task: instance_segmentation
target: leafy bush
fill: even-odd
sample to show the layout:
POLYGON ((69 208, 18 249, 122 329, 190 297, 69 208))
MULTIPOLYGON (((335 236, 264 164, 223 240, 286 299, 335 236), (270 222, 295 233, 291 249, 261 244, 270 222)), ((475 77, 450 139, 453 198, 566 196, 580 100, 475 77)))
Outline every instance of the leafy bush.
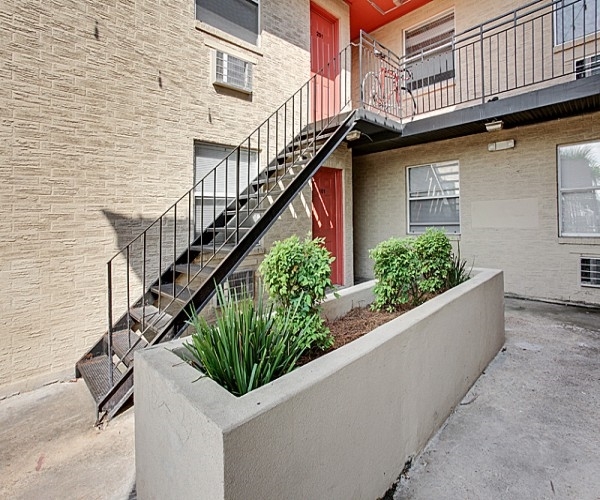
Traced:
POLYGON ((259 269, 270 297, 275 301, 277 316, 284 317, 287 310, 295 311, 288 320, 293 329, 307 332, 306 348, 315 346, 325 350, 333 344, 333 339, 320 314, 319 304, 325 297, 327 288, 332 286, 330 276, 331 270, 330 266, 334 259, 323 245, 323 239, 306 239, 302 242, 297 236, 292 236, 284 240, 276 242, 261 264, 259 269))
POLYGON ((428 228, 425 233, 417 237, 414 241, 413 247, 419 261, 420 266, 419 271, 420 275, 419 284, 419 288, 422 292, 429 293, 433 293, 441 289, 445 286, 447 277, 451 267, 452 259, 452 246, 444 231, 428 228))
POLYGON ((218 287, 217 294, 220 307, 216 324, 212 325, 193 311, 188 322, 192 325, 195 331, 191 337, 191 343, 184 344, 193 359, 207 375, 233 394, 240 396, 277 378, 291 371, 306 348, 307 336, 311 326, 310 320, 305 323, 304 329, 295 329, 290 322, 294 311, 277 316, 277 322, 271 308, 265 307, 261 292, 255 304, 249 297, 239 298, 231 295, 226 298, 222 287, 218 287))
POLYGON ((381 310, 394 311, 399 305, 409 302, 414 295, 418 293, 419 265, 417 254, 413 251, 413 239, 404 239, 392 238, 382 242, 368 253, 375 263, 374 272, 377 282, 374 288, 375 300, 372 305, 373 310, 381 310))
POLYGON ((403 304, 410 303, 415 306, 422 302, 426 294, 440 291, 447 285, 448 275, 452 267, 452 248, 447 236, 442 231, 429 228, 424 234, 416 238, 407 238, 403 239, 393 238, 383 242, 370 251, 370 256, 374 261, 374 272, 377 282, 374 289, 375 299, 372 308, 376 310, 384 310, 393 311, 403 304))

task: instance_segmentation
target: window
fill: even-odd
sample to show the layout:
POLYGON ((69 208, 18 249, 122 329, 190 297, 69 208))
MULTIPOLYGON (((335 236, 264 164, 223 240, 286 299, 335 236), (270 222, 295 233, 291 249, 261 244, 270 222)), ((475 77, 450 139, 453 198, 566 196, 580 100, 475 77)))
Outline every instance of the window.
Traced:
POLYGON ((598 0, 559 0, 555 5, 555 14, 554 18, 555 26, 555 45, 559 45, 592 34, 600 29, 600 6, 598 0))
POLYGON ((599 141, 558 147, 558 167, 560 220, 559 225, 560 236, 600 236, 600 141, 599 141))
POLYGON ((258 0, 196 0, 196 19, 221 30, 249 43, 257 44, 259 29, 259 4, 258 0))
POLYGON ((218 145, 203 143, 196 143, 194 158, 195 184, 204 178, 204 182, 195 187, 195 225, 197 234, 213 223, 214 219, 225 209, 227 202, 233 201, 236 197, 239 176, 239 187, 241 193, 248 185, 250 177, 256 175, 257 167, 257 152, 241 149, 239 157, 239 167, 238 169, 237 153, 232 153, 234 148, 218 145), (212 169, 225 159, 227 163, 222 165, 216 172, 212 169))
POLYGON ((460 231, 459 196, 459 165, 457 161, 411 167, 407 168, 408 204, 408 232, 413 233, 421 233, 430 227, 438 228, 457 235, 460 231))
POLYGON ((405 55, 408 61, 406 66, 412 72, 412 81, 407 82, 412 89, 423 87, 449 79, 454 77, 454 62, 452 44, 454 33, 454 13, 450 12, 413 29, 405 30, 405 55))
POLYGON ((215 83, 246 92, 250 93, 252 90, 252 63, 221 51, 217 50, 215 53, 215 83))

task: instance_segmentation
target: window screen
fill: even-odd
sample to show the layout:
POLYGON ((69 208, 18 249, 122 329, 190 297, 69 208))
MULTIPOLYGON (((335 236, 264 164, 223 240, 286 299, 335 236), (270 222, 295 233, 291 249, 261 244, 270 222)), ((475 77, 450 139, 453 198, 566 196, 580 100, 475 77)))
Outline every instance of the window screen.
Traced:
POLYGON ((256 45, 259 31, 259 4, 257 0, 196 0, 196 19, 228 33, 238 38, 256 45))
POLYGON ((454 61, 452 47, 452 41, 454 34, 454 13, 452 12, 416 28, 405 30, 405 55, 408 62, 406 66, 412 73, 412 81, 407 83, 412 89, 419 88, 454 77, 454 61))

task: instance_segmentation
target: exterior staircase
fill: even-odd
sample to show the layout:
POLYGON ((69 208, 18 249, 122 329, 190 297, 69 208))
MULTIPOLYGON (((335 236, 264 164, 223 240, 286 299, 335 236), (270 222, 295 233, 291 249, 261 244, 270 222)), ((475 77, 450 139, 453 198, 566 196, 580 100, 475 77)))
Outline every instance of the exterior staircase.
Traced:
POLYGON ((339 112, 350 109, 350 72, 352 47, 348 46, 269 117, 230 154, 155 221, 108 262, 108 330, 76 364, 76 376, 84 378, 96 403, 98 421, 111 418, 133 395, 134 353, 140 349, 181 336, 186 331, 188 314, 192 307, 198 312, 210 302, 218 283, 222 283, 246 257, 355 125, 356 111, 339 112), (329 117, 318 112, 318 103, 323 101, 324 83, 336 82, 336 89, 327 89, 328 109, 338 110, 329 117), (217 186, 224 183, 227 194, 225 198, 216 196, 217 186), (250 163, 250 150, 256 155, 256 165, 250 163), (206 207, 212 207, 212 215, 208 216, 206 207), (251 181, 241 186, 243 178, 251 181), (331 105, 332 95, 336 105, 331 105))

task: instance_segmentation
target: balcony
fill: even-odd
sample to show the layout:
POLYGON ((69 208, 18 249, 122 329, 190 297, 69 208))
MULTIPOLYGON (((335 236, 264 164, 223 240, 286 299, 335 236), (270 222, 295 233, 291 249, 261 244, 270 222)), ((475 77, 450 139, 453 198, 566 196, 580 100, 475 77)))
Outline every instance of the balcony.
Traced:
POLYGON ((357 155, 484 132, 495 121, 495 127, 510 128, 600 110, 600 1, 564 0, 538 0, 457 34, 450 40, 428 51, 401 58, 365 33, 361 33, 359 48, 353 58, 354 91, 353 100, 359 102, 366 118, 358 127, 363 133, 360 138, 349 143, 357 155))

